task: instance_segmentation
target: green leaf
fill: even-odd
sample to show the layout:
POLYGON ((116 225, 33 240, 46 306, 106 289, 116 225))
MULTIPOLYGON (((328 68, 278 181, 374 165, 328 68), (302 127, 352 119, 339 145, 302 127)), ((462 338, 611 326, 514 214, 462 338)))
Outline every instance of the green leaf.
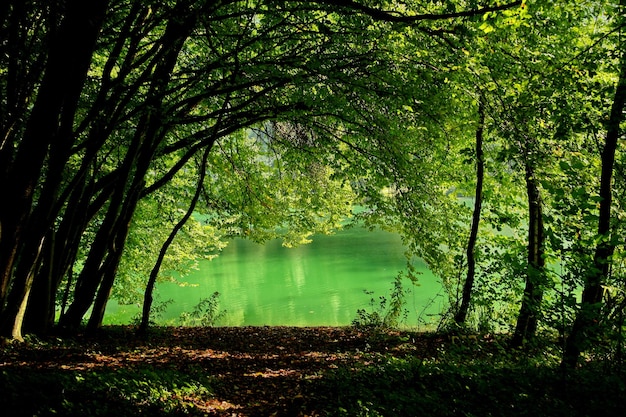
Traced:
POLYGON ((494 31, 495 29, 493 26, 486 22, 483 22, 479 27, 479 29, 483 31, 485 33, 489 33, 494 31))

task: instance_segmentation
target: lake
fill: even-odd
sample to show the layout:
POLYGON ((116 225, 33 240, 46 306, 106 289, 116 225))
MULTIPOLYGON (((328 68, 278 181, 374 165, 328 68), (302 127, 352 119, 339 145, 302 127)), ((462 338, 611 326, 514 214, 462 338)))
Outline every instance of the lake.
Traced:
MULTIPOLYGON (((203 298, 208 298, 215 291, 220 292, 219 307, 226 312, 217 324, 229 326, 348 326, 356 316, 359 309, 374 311, 378 306, 378 297, 390 295, 395 276, 406 269, 403 244, 397 234, 380 230, 370 231, 364 228, 355 227, 338 231, 335 235, 313 237, 312 243, 294 248, 284 248, 278 239, 262 244, 240 239, 233 240, 216 259, 200 261, 199 269, 183 278, 187 285, 181 286, 174 283, 161 283, 157 285, 158 301, 173 300, 157 323, 162 324, 178 324, 177 320, 184 311, 190 312, 203 298), (377 300, 374 308, 369 304, 372 297, 377 300)), ((406 298, 407 317, 402 326, 426 329, 425 322, 438 321, 437 313, 443 312, 445 300, 440 282, 423 263, 418 263, 417 270, 421 272, 417 287, 404 278, 404 284, 408 291, 406 298)), ((139 306, 120 306, 111 301, 105 316, 104 324, 125 324, 139 312, 139 306)))

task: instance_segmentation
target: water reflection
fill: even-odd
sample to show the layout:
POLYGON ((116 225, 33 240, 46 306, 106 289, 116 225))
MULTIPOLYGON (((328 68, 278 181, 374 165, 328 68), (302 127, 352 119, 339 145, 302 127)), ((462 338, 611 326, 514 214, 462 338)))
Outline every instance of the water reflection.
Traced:
MULTIPOLYGON (((354 228, 341 231, 331 236, 316 236, 311 244, 295 248, 283 248, 280 241, 272 241, 262 245, 238 239, 232 242, 217 259, 202 261, 199 269, 185 278, 192 286, 181 287, 171 283, 159 284, 158 291, 161 300, 175 300, 163 318, 173 324, 183 311, 189 311, 203 298, 208 298, 215 290, 220 293, 220 308, 227 310, 220 325, 240 326, 249 325, 341 326, 350 324, 359 309, 368 309, 371 297, 388 296, 394 278, 398 272, 405 269, 404 249, 400 237, 392 233, 354 228)), ((417 326, 417 317, 441 289, 438 282, 424 266, 419 285, 410 296, 408 325, 417 326)), ((123 321, 123 308, 113 306, 107 310, 106 322, 123 321)), ((439 304, 430 306, 434 313, 440 308, 439 304)))

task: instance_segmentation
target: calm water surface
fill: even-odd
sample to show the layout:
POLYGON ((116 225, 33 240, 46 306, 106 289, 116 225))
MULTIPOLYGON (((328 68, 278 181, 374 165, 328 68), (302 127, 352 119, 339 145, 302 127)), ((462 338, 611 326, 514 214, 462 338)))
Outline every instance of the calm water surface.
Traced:
MULTIPOLYGON (((399 236, 388 232, 353 228, 340 231, 332 236, 315 236, 312 243, 295 248, 284 248, 277 239, 263 245, 236 238, 217 259, 201 261, 199 270, 185 277, 186 286, 169 283, 159 284, 157 288, 159 300, 174 299, 158 322, 162 324, 175 324, 181 313, 192 310, 202 298, 208 298, 213 292, 218 291, 220 309, 227 311, 218 325, 241 326, 279 325, 292 326, 338 326, 349 325, 355 317, 358 309, 374 310, 369 304, 372 297, 389 296, 395 276, 405 269, 404 247, 399 236)), ((408 313, 405 326, 425 328, 423 321, 436 320, 432 315, 441 311, 443 300, 440 283, 423 264, 418 267, 421 273, 418 287, 405 280, 405 285, 409 292, 406 306, 408 313)), ((130 317, 138 313, 138 306, 118 306, 112 302, 105 317, 105 323, 127 323, 130 317)))

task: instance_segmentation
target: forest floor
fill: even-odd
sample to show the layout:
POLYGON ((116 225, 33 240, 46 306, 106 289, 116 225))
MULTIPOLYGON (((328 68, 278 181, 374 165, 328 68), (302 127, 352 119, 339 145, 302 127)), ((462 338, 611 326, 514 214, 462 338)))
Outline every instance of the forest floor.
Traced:
POLYGON ((366 332, 353 328, 242 327, 192 328, 161 327, 153 329, 147 338, 137 338, 130 326, 103 328, 99 333, 71 338, 28 339, 25 343, 0 346, 0 413, 4 416, 184 416, 482 416, 626 416, 626 378, 623 367, 604 361, 593 361, 578 369, 564 372, 558 368, 558 348, 548 343, 528 351, 509 352, 498 336, 448 336, 426 333, 391 331, 366 332))

